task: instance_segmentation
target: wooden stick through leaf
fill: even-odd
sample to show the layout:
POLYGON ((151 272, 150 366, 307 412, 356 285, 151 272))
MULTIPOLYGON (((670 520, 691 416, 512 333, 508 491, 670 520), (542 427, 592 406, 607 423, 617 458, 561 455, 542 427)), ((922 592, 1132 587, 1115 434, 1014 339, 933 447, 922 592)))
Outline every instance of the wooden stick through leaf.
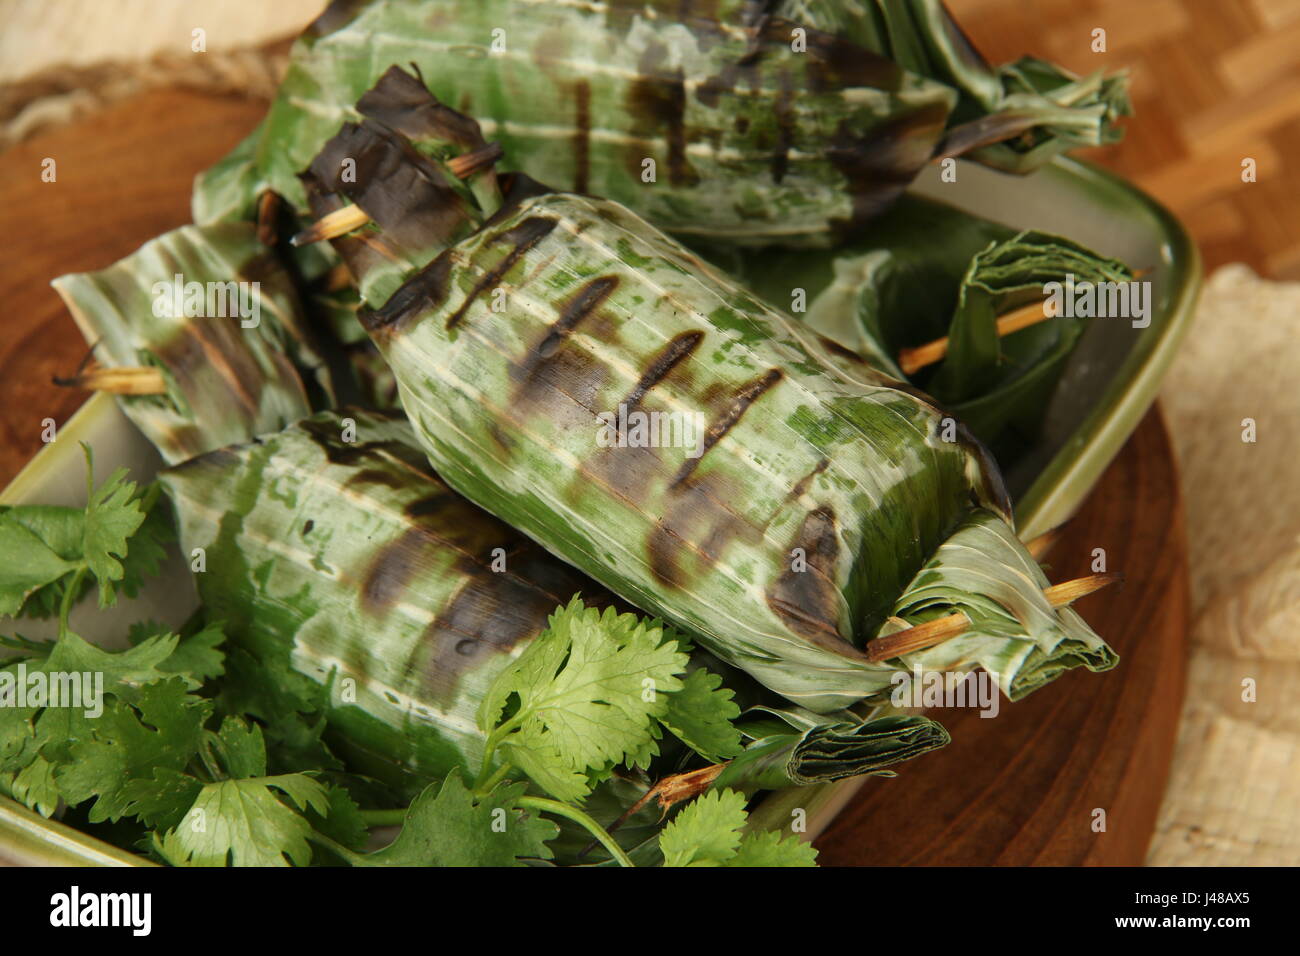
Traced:
MULTIPOLYGON (((965 631, 971 623, 964 613, 958 611, 873 640, 865 647, 868 660, 880 662, 935 646, 965 631)), ((1091 575, 1045 588, 1043 593, 1052 608, 1063 607, 1122 578, 1121 574, 1112 572, 1091 575)))
POLYGON ((116 367, 108 368, 92 365, 67 378, 56 377, 52 380, 58 386, 73 387, 122 395, 154 395, 165 394, 167 389, 162 370, 156 367, 116 367))
MULTIPOLYGON (((944 337, 922 345, 900 349, 898 360, 899 368, 908 376, 929 365, 939 362, 946 356, 949 345, 949 337, 944 337)), ((997 333, 1000 338, 1053 317, 1055 313, 1049 312, 1046 301, 1029 303, 997 318, 997 333)), ((1140 278, 1151 270, 1143 269, 1134 273, 1134 279, 1140 278)))
MULTIPOLYGON (((354 203, 333 211, 293 236, 289 242, 295 247, 336 238, 364 225, 371 221, 371 216, 354 203)), ((480 148, 449 159, 445 165, 458 179, 466 179, 492 166, 504 153, 499 143, 491 142, 480 148)))

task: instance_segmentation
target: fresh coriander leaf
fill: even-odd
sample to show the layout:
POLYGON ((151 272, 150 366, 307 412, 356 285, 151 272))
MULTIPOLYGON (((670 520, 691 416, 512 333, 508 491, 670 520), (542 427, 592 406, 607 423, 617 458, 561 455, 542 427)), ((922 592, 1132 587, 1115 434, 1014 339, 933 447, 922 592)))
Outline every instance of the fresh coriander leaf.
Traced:
POLYGON ((591 782, 587 774, 573 768, 557 748, 549 744, 535 743, 529 747, 503 747, 509 760, 513 764, 542 789, 557 799, 569 803, 580 803, 590 791, 591 782))
POLYGON ((725 862, 726 867, 816 867, 817 852, 814 847, 794 834, 783 835, 776 832, 761 832, 747 835, 743 838, 736 854, 725 862))
POLYGON ((255 718, 261 723, 268 753, 269 766, 279 773, 341 768, 342 764, 331 752, 321 738, 326 726, 323 688, 291 669, 286 662, 275 658, 256 658, 242 648, 232 647, 226 653, 224 665, 225 673, 219 685, 218 705, 220 712, 255 718))
POLYGON ((205 785, 182 822, 164 834, 156 848, 173 865, 204 866, 265 866, 308 865, 312 852, 308 839, 312 827, 306 818, 275 795, 277 790, 302 811, 309 807, 321 814, 329 813, 329 802, 325 786, 302 773, 277 776, 223 781, 205 785))
POLYGON ((732 723, 740 714, 740 707, 733 701, 734 691, 721 687, 723 677, 699 666, 686 675, 682 689, 669 695, 666 711, 660 720, 669 730, 694 750, 711 762, 720 762, 737 756, 743 749, 740 731, 732 723))
POLYGON ((149 827, 159 831, 165 831, 180 825, 189 809, 194 803, 203 786, 202 782, 192 776, 170 768, 155 768, 150 776, 132 778, 123 786, 121 794, 123 816, 136 817, 149 827))
MULTIPOLYGON (((211 703, 190 694, 183 679, 174 678, 142 687, 136 701, 138 712, 118 698, 109 701, 100 717, 83 721, 91 731, 67 745, 68 760, 54 771, 60 791, 69 804, 75 805, 93 797, 97 798, 89 813, 90 822, 114 821, 126 814, 137 794, 126 792, 126 786, 133 778, 150 778, 161 768, 181 771, 197 752, 202 741, 203 724, 211 713, 211 703)), ((47 708, 37 727, 42 732, 45 716, 53 711, 47 708)))
POLYGON ((664 867, 709 866, 722 866, 736 854, 741 842, 741 831, 747 820, 745 797, 736 790, 708 791, 682 809, 664 829, 660 837, 660 845, 664 855, 664 867))
POLYGON ((213 735, 224 765, 229 776, 236 779, 265 776, 267 767, 266 747, 261 730, 256 724, 250 724, 237 717, 227 716, 223 721, 217 734, 213 735))
POLYGON ((343 846, 355 851, 363 850, 369 841, 369 832, 356 803, 343 787, 330 785, 327 789, 328 809, 324 815, 309 807, 305 813, 312 828, 343 846))
POLYGON ((123 580, 124 568, 118 559, 127 555, 128 541, 144 521, 145 516, 135 495, 136 484, 126 480, 127 469, 119 468, 97 490, 93 486, 93 454, 90 446, 83 443, 87 464, 88 503, 86 507, 83 546, 83 559, 100 584, 100 607, 116 604, 115 583, 123 580))
POLYGON ((667 696, 683 686, 675 675, 684 671, 688 659, 661 625, 640 620, 636 615, 588 609, 577 596, 567 606, 551 615, 547 627, 494 682, 481 705, 479 719, 484 731, 494 730, 511 695, 518 697, 519 707, 502 727, 509 729, 499 743, 504 759, 524 770, 532 779, 559 799, 573 801, 588 792, 585 778, 580 788, 575 776, 628 759, 643 760, 654 733, 652 719, 661 717, 667 708, 667 696))
POLYGON ((348 858, 356 866, 517 866, 527 859, 551 859, 551 851, 545 844, 557 834, 559 828, 533 811, 520 809, 516 802, 525 790, 524 784, 501 784, 485 797, 476 798, 462 782, 458 773, 453 772, 440 784, 431 784, 411 804, 401 831, 392 844, 377 852, 348 858))
POLYGON ((176 650, 179 638, 173 634, 155 636, 145 640, 136 646, 120 651, 106 651, 84 640, 75 634, 68 633, 58 640, 45 661, 44 670, 49 671, 102 674, 104 690, 134 704, 141 687, 175 676, 166 671, 163 666, 176 650))
POLYGON ((84 509, 70 506, 25 504, 14 506, 0 506, 0 513, 28 529, 48 547, 65 560, 78 563, 82 556, 85 519, 84 509))
MULTIPOLYGON (((224 671, 225 652, 219 648, 225 640, 222 622, 212 622, 189 636, 178 638, 175 649, 158 667, 164 674, 185 676, 195 690, 206 681, 221 676, 224 671)), ((151 638, 171 638, 175 636, 169 629, 152 621, 145 621, 131 626, 128 637, 129 644, 136 646, 151 638)))
POLYGON ((130 535, 129 546, 122 560, 122 577, 118 587, 129 598, 136 598, 146 578, 156 575, 167 554, 165 544, 174 539, 171 518, 166 501, 161 496, 161 486, 152 482, 139 498, 137 504, 144 514, 144 518, 137 529, 130 535))
POLYGON ((54 765, 37 755, 34 760, 7 781, 7 788, 15 799, 47 818, 51 816, 59 805, 59 791, 54 778, 54 765))
POLYGON ((64 559, 29 529, 14 519, 11 513, 0 514, 0 616, 15 616, 34 592, 57 581, 79 567, 78 562, 64 559))
POLYGON ((815 866, 816 850, 796 836, 765 832, 741 835, 747 820, 745 797, 735 790, 708 791, 683 808, 661 833, 660 844, 664 857, 664 867, 724 866, 729 867, 796 867, 815 866))

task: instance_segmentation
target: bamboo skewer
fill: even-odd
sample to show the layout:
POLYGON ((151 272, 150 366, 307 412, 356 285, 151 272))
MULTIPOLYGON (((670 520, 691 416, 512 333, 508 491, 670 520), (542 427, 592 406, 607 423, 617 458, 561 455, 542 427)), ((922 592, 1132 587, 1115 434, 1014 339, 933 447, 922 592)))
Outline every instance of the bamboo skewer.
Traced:
POLYGON ((371 221, 371 216, 354 203, 340 208, 324 216, 292 237, 289 243, 296 247, 338 237, 364 225, 371 221))
MULTIPOLYGON (((961 633, 970 626, 970 621, 963 612, 956 612, 873 640, 867 645, 866 652, 868 659, 874 662, 880 662, 932 647, 961 633)), ((1122 575, 1112 572, 1090 575, 1044 588, 1043 593, 1051 607, 1060 608, 1120 580, 1122 575)))
MULTIPOLYGON (((371 216, 354 203, 333 211, 293 236, 289 242, 295 247, 336 238, 362 226, 371 221, 371 216)), ((503 148, 495 141, 475 150, 453 157, 446 162, 447 167, 458 179, 465 179, 492 166, 503 154, 503 148)))
MULTIPOLYGON (((901 370, 909 376, 926 366, 942 360, 946 355, 949 343, 948 336, 918 346, 900 349, 898 363, 901 370)), ((1007 313, 997 319, 997 333, 1000 338, 1056 316, 1043 303, 1030 303, 1007 313)), ((1142 269, 1133 273, 1135 280, 1147 274, 1150 269, 1142 269)))
MULTIPOLYGON (((971 623, 963 612, 951 614, 872 641, 868 646, 867 655, 873 661, 882 661, 936 645, 964 631, 971 623)), ((654 798, 665 812, 677 803, 697 796, 710 788, 730 761, 660 778, 606 830, 611 834, 654 798)), ((1052 608, 1060 608, 1122 579, 1122 574, 1112 572, 1094 574, 1047 587, 1042 592, 1052 608)), ((593 840, 579 855, 584 856, 599 844, 593 840)))
MULTIPOLYGON (((922 345, 900 350, 899 357, 899 366, 906 375, 911 375, 928 365, 941 361, 946 355, 949 343, 949 337, 944 337, 922 345)), ((1005 314, 997 319, 997 335, 1002 337, 1053 317, 1044 303, 1031 303, 1005 314)))
POLYGON ((162 370, 156 367, 117 367, 109 368, 93 365, 68 378, 55 377, 53 381, 58 386, 75 387, 121 395, 132 395, 136 396, 165 394, 167 389, 162 370))

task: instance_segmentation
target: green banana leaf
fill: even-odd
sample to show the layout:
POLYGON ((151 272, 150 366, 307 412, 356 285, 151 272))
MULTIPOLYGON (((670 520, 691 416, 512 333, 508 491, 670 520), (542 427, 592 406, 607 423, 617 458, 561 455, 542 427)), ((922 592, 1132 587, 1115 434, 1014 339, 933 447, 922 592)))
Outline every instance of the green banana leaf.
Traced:
POLYGON ((1112 143, 1123 136, 1115 121, 1132 113, 1127 93, 1127 76, 1122 73, 1107 77, 1100 70, 1082 79, 1044 60, 1028 56, 995 68, 977 51, 940 0, 777 0, 772 4, 780 15, 840 36, 889 59, 911 73, 935 80, 955 89, 960 96, 939 154, 962 155, 1001 170, 1021 174, 1031 172, 1066 150, 1112 143))
POLYGON ((304 323, 294 287, 273 253, 262 246, 251 223, 224 223, 205 226, 185 226, 158 237, 114 265, 98 271, 63 276, 52 281, 100 363, 108 367, 157 367, 163 371, 166 394, 117 397, 125 413, 158 448, 165 461, 174 463, 264 431, 276 430, 309 413, 313 404, 327 401, 332 386, 326 367, 304 323))
MULTIPOLYGON (((207 614, 223 620, 229 637, 281 683, 296 674, 314 684, 331 728, 331 745, 355 769, 408 792, 455 769, 477 771, 484 741, 474 716, 484 690, 526 643, 547 626, 547 616, 576 592, 598 607, 613 601, 605 590, 457 495, 431 473, 406 421, 368 411, 325 412, 257 441, 213 452, 161 473, 160 480, 175 504, 184 550, 203 549, 205 569, 195 577, 207 614)), ((854 725, 784 727, 784 778, 769 755, 752 786, 782 787, 877 771, 947 742, 943 728, 928 719, 878 725, 850 717, 854 725), (828 747, 839 748, 833 761, 824 757, 828 747)), ((747 701, 766 698, 742 673, 727 673, 747 701)), ((733 776, 748 781, 751 776, 738 767, 733 776)))
POLYGON ((831 719, 797 708, 764 708, 758 710, 772 716, 767 720, 750 720, 741 726, 751 741, 744 752, 726 765, 712 785, 716 789, 732 788, 746 792, 762 789, 779 789, 785 786, 825 783, 862 775, 896 776, 889 767, 915 758, 946 745, 951 739, 944 727, 924 716, 911 714, 872 715, 864 719, 847 711, 831 719))
POLYGON ((1009 522, 1000 476, 985 451, 927 398, 861 363, 850 373, 807 329, 760 303, 622 206, 587 197, 533 191, 497 209, 472 206, 416 212, 459 224, 475 218, 486 226, 448 247, 362 321, 394 370, 404 406, 439 475, 452 486, 634 604, 696 634, 707 649, 792 701, 816 712, 830 712, 886 690, 896 666, 871 661, 862 649, 919 570, 974 509, 987 508, 1009 522), (698 424, 697 441, 635 441, 622 410, 675 415, 698 424), (505 290, 505 311, 491 304, 497 289, 505 290))
POLYGON ((354 104, 390 66, 411 64, 439 98, 481 118, 486 133, 535 178, 566 188, 605 195, 630 205, 669 230, 745 243, 808 242, 824 245, 886 207, 934 154, 958 94, 829 34, 806 30, 806 49, 792 49, 792 24, 754 16, 750 0, 724 0, 684 18, 677 0, 613 0, 600 4, 503 0, 398 2, 337 2, 295 43, 284 82, 259 133, 197 182, 193 207, 197 221, 249 217, 259 191, 270 188, 305 210, 307 197, 296 177, 344 122, 358 119, 354 104))
POLYGON ((1110 670, 1119 658, 1070 607, 1053 609, 1042 592, 1049 581, 1003 520, 985 511, 977 511, 943 544, 898 599, 891 618, 881 630, 882 636, 912 625, 960 611, 972 622, 966 631, 930 649, 898 658, 901 668, 917 675, 929 669, 963 674, 978 667, 989 673, 1009 700, 1019 700, 1071 668, 1081 666, 1095 672, 1110 670))
POLYGON ((1086 319, 1062 315, 1002 337, 997 334, 996 316, 1041 299, 1044 285, 1052 281, 1127 282, 1135 275, 1126 265, 1063 238, 1034 231, 1017 231, 936 201, 908 195, 875 221, 871 234, 837 249, 834 258, 803 250, 767 251, 749 254, 713 247, 701 250, 757 294, 782 307, 794 309, 796 289, 807 300, 806 313, 794 313, 816 331, 851 350, 884 373, 922 389, 961 420, 1005 462, 1034 437, 1065 363, 1086 327, 1086 319), (950 348, 942 362, 908 376, 896 364, 901 350, 948 336, 950 348))

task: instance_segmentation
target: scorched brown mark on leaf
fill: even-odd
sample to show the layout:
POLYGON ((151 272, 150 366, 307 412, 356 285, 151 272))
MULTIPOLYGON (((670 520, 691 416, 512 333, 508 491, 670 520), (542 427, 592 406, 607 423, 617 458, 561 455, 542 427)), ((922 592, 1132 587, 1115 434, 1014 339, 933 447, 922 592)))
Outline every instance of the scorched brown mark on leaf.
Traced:
POLYGON ((548 615, 579 591, 588 605, 603 608, 613 601, 609 594, 579 573, 552 558, 531 542, 515 540, 505 557, 506 571, 492 572, 488 566, 467 557, 458 562, 458 571, 470 577, 427 629, 419 654, 421 661, 413 662, 426 676, 428 686, 436 702, 450 702, 461 676, 489 654, 510 652, 519 642, 533 638, 545 627, 548 615))
POLYGON ((838 630, 840 591, 830 576, 835 567, 840 547, 835 513, 829 507, 820 507, 806 514, 801 527, 791 544, 791 550, 802 549, 807 568, 795 570, 793 557, 767 591, 768 607, 796 633, 819 645, 841 652, 849 642, 838 630))
MULTIPOLYGON (((619 280, 617 276, 602 276, 590 280, 575 292, 560 308, 560 315, 530 350, 520 364, 511 368, 511 376, 519 386, 511 412, 526 414, 541 406, 545 406, 545 413, 561 426, 594 422, 598 394, 610 371, 599 358, 581 349, 564 347, 566 340, 579 324, 596 318, 600 308, 617 287, 619 280)), ((598 337, 611 341, 614 334, 611 321, 602 315, 602 322, 592 332, 598 337)))
POLYGON ((674 486, 681 485, 689 479, 702 459, 716 443, 724 437, 729 430, 737 424, 748 409, 766 392, 784 378, 781 369, 771 369, 765 374, 741 387, 721 414, 707 429, 704 437, 701 455, 697 458, 690 458, 684 463, 672 482, 674 486))
POLYGON ((590 151, 591 121, 590 110, 591 90, 589 81, 581 78, 574 86, 575 108, 575 130, 573 143, 574 147, 575 167, 574 192, 586 193, 588 189, 590 165, 590 151))
POLYGON ((654 357, 636 384, 626 397, 624 403, 630 411, 638 407, 649 390, 659 383, 680 363, 693 353, 703 339, 704 333, 698 329, 678 334, 654 357))
POLYGON ((536 347, 535 354, 540 360, 551 358, 578 324, 602 305, 618 286, 620 279, 616 276, 602 276, 589 281, 571 298, 562 311, 560 316, 536 347))
POLYGON ((437 480, 425 458, 417 451, 405 443, 389 440, 379 440, 349 443, 341 441, 341 434, 337 426, 324 421, 305 419, 297 425, 312 438, 331 464, 351 467, 372 459, 378 469, 394 469, 394 460, 428 478, 437 480))
MULTIPOLYGON (((618 446, 596 449, 590 465, 583 465, 572 486, 576 498, 585 492, 587 483, 597 476, 626 501, 633 504, 643 500, 651 482, 659 476, 662 463, 658 450, 653 447, 618 446)), ((647 393, 671 375, 698 346, 705 334, 697 329, 678 334, 653 357, 636 383, 621 403, 629 414, 639 408, 647 393)))
POLYGON ((797 501, 808 489, 811 485, 811 482, 829 466, 829 459, 823 457, 811 472, 801 478, 791 490, 787 500, 792 501, 797 501))
POLYGON ((704 569, 718 563, 727 544, 736 540, 754 542, 762 537, 764 525, 733 509, 731 504, 740 504, 741 497, 733 486, 721 474, 709 474, 669 488, 669 505, 649 533, 646 542, 650 569, 662 585, 681 588, 687 578, 682 559, 692 554, 704 569))
MULTIPOLYGON (((229 387, 231 393, 247 415, 255 416, 266 375, 258 369, 249 367, 250 357, 243 342, 239 341, 242 331, 235 320, 213 319, 200 317, 168 340, 159 342, 152 351, 179 384, 189 383, 200 366, 209 365, 229 387)), ((275 361, 285 366, 285 381, 291 381, 293 374, 286 359, 276 356, 275 361)))
POLYGON ((554 218, 533 216, 526 219, 517 225, 490 238, 484 244, 485 248, 501 242, 512 243, 513 247, 499 263, 488 271, 475 285, 464 301, 446 321, 448 331, 458 324, 471 306, 482 293, 498 285, 511 268, 530 250, 554 230, 558 222, 554 218))
MULTIPOLYGON (((646 48, 638 64, 638 76, 632 83, 627 94, 627 108, 635 123, 630 132, 637 134, 643 129, 663 134, 667 143, 668 182, 675 186, 692 185, 698 182, 698 174, 690 167, 686 154, 688 135, 685 122, 686 98, 683 70, 665 71, 660 65, 667 57, 667 47, 653 40, 646 48)), ((633 157, 633 166, 639 171, 643 157, 633 157)))
POLYGON ((856 134, 843 120, 825 155, 845 179, 852 204, 851 218, 831 224, 844 236, 851 236, 867 221, 891 205, 931 157, 942 133, 949 112, 943 103, 934 103, 890 119, 863 135, 856 134))
POLYGON ((415 320, 434 311, 442 305, 448 297, 450 277, 454 263, 448 251, 444 251, 398 288, 381 308, 374 310, 361 309, 357 317, 367 332, 374 333, 384 330, 394 333, 402 331, 415 320))

